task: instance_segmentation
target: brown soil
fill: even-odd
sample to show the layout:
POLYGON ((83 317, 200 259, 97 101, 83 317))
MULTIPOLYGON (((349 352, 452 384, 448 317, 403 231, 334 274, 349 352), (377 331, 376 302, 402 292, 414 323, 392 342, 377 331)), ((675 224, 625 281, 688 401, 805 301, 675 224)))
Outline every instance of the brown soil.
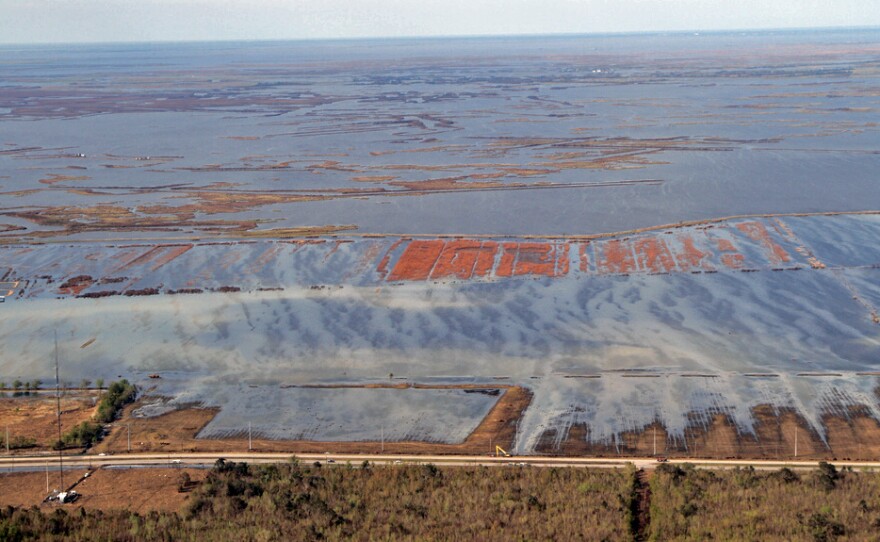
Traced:
POLYGON ((856 407, 851 410, 848 419, 837 417, 827 417, 823 419, 827 434, 829 443, 836 456, 841 459, 875 459, 880 457, 880 424, 860 407, 856 407))
MULTIPOLYGON (((56 401, 53 395, 44 393, 27 396, 0 398, 0 440, 5 445, 5 430, 9 429, 10 441, 14 443, 17 437, 35 439, 38 447, 21 450, 20 453, 29 453, 41 449, 48 449, 58 438, 56 401)), ((75 394, 63 396, 61 401, 62 419, 62 431, 66 431, 78 424, 91 418, 94 413, 97 394, 88 392, 76 392, 75 394)), ((6 447, 2 446, 4 454, 6 447)))
MULTIPOLYGON (((0 473, 0 506, 9 506, 22 507, 39 506, 47 495, 46 488, 46 473, 42 472, 30 472, 0 473)), ((82 468, 67 470, 65 468, 64 475, 65 486, 69 486, 84 475, 88 471, 82 468)), ((51 470, 54 464, 50 461, 49 484, 50 491, 60 488, 60 476, 57 470, 51 470)), ((57 458, 55 458, 54 468, 57 469, 57 458)))
POLYGON ((216 416, 218 409, 190 408, 173 411, 157 417, 147 418, 134 418, 130 413, 141 405, 139 403, 125 408, 121 418, 100 443, 91 450, 96 453, 124 452, 128 450, 128 440, 130 428, 131 452, 178 451, 213 451, 224 449, 214 441, 195 440, 195 435, 216 416), (203 443, 212 443, 206 447, 203 443))
POLYGON ((373 175, 371 176, 358 176, 352 177, 351 181, 360 182, 365 182, 380 183, 397 180, 397 176, 387 175, 373 175))
POLYGON ((543 435, 537 449, 540 453, 565 455, 620 456, 644 457, 654 455, 654 440, 656 434, 656 456, 721 459, 729 458, 780 459, 836 459, 873 460, 880 456, 880 424, 862 409, 853 408, 847 418, 826 416, 823 421, 827 435, 827 445, 795 411, 763 405, 752 410, 755 421, 755 434, 742 434, 726 415, 720 413, 713 416, 706 427, 696 423, 685 431, 684 439, 669 439, 664 427, 658 423, 648 425, 640 431, 623 433, 616 442, 588 442, 589 428, 582 424, 571 427, 558 446, 554 444, 556 434, 551 430, 543 435), (797 455, 795 455, 795 439, 797 439, 797 455))
MULTIPOLYGON (((501 389, 503 393, 487 416, 462 444, 442 444, 422 442, 384 442, 348 442, 288 441, 253 439, 253 450, 263 452, 311 453, 315 452, 364 453, 451 454, 489 454, 497 444, 507 449, 513 445, 518 420, 532 400, 532 392, 519 386, 467 385, 433 386, 418 385, 414 387, 433 388, 440 387, 468 389, 501 389)), ((247 438, 223 440, 199 439, 194 437, 215 415, 218 410, 198 408, 183 409, 152 418, 133 418, 130 413, 139 405, 130 405, 103 442, 94 448, 93 452, 123 452, 127 451, 128 429, 130 425, 132 452, 181 451, 196 452, 247 451, 247 438)), ((393 385, 372 385, 366 387, 407 388, 408 384, 393 385)))
POLYGON ((91 286, 94 282, 91 276, 81 275, 80 276, 72 277, 63 283, 59 288, 58 293, 64 295, 79 295, 84 290, 91 286))
POLYGON ((249 192, 210 191, 187 192, 185 196, 194 199, 196 203, 174 206, 161 204, 139 207, 137 211, 149 215, 174 215, 179 216, 183 219, 198 213, 212 214, 241 212, 268 205, 324 200, 323 196, 292 194, 284 194, 249 192))
POLYGON ((41 179, 37 181, 43 184, 52 185, 58 183, 72 181, 81 181, 90 180, 92 177, 84 176, 73 176, 57 174, 50 174, 45 178, 41 179))
MULTIPOLYGON (((203 469, 175 468, 139 468, 135 469, 97 469, 84 479, 85 469, 65 471, 65 485, 69 486, 81 479, 74 489, 82 495, 78 500, 64 507, 68 510, 82 508, 108 510, 128 510, 142 514, 151 511, 180 511, 190 493, 178 491, 178 480, 185 471, 192 481, 201 481, 208 473, 203 469)), ((0 507, 9 505, 20 507, 40 506, 53 509, 57 504, 42 502, 46 495, 46 472, 0 474, 0 507)), ((58 471, 49 471, 50 489, 58 489, 60 481, 58 471)))
POLYGON ((185 471, 193 481, 199 481, 205 478, 207 471, 203 469, 171 468, 145 468, 143 469, 98 469, 88 478, 77 485, 75 490, 83 496, 74 503, 74 507, 106 510, 121 509, 142 513, 150 511, 179 511, 188 497, 188 492, 178 492, 178 481, 185 471))
POLYGON ((515 184, 503 184, 497 181, 470 182, 466 182, 467 176, 442 178, 419 181, 391 181, 386 184, 394 186, 416 191, 428 190, 433 191, 468 189, 486 189, 515 186, 522 186, 515 184))
MULTIPOLYGON (((44 227, 55 227, 61 229, 32 231, 26 234, 32 238, 42 238, 79 233, 115 231, 119 232, 148 230, 153 231, 177 231, 183 228, 207 231, 217 233, 233 231, 240 232, 256 228, 258 224, 253 220, 195 220, 193 211, 169 208, 169 212, 179 212, 179 214, 136 214, 129 209, 111 205, 99 205, 91 207, 48 207, 43 209, 11 212, 7 214, 33 222, 44 227)), ((154 208, 156 212, 160 212, 159 208, 154 208)))

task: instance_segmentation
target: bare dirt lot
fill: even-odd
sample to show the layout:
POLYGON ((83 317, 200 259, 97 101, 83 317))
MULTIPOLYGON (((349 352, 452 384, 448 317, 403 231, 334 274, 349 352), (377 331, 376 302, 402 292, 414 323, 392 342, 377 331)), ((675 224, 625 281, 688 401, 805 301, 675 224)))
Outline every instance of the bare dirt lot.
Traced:
MULTIPOLYGON (((152 511, 180 511, 189 494, 178 490, 179 481, 184 471, 193 482, 203 480, 207 473, 204 469, 170 468, 135 468, 130 469, 99 469, 92 471, 89 477, 79 482, 75 489, 82 497, 65 508, 82 508, 108 510, 129 510, 140 513, 152 511)), ((29 472, 0 474, 0 507, 9 505, 20 507, 40 506, 48 509, 57 505, 42 502, 46 495, 46 472, 29 472)), ((87 471, 79 469, 65 472, 65 486, 81 480, 87 471)), ((49 490, 59 488, 59 475, 57 471, 49 471, 49 490)))
MULTIPOLYGON (((27 472, 23 473, 0 473, 0 506, 6 506, 27 507, 39 505, 48 494, 45 472, 27 472)), ((64 471, 64 477, 66 486, 83 476, 88 471, 79 468, 64 471)), ((60 489, 60 477, 57 470, 50 470, 49 475, 49 491, 60 489)), ((57 458, 55 462, 57 469, 57 458)))

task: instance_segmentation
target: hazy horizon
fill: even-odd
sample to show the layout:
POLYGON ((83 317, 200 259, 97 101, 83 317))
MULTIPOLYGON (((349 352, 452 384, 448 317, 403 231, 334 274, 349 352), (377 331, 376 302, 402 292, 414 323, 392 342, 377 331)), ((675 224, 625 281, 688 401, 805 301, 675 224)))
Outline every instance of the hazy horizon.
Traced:
POLYGON ((16 45, 37 44, 248 41, 291 41, 310 40, 578 35, 685 32, 708 32, 872 28, 880 26, 880 12, 871 9, 870 0, 841 0, 832 4, 814 1, 783 0, 769 6, 757 0, 748 0, 732 6, 719 0, 616 0, 554 0, 540 4, 529 0, 480 0, 466 3, 458 0, 427 0, 416 5, 396 0, 366 0, 355 3, 333 0, 318 3, 299 0, 259 0, 245 3, 239 0, 183 0, 145 0, 137 4, 120 4, 112 0, 32 0, 4 6, 4 16, 0 22, 0 44, 16 45))
POLYGON ((0 47, 32 46, 34 47, 115 45, 184 44, 239 43, 332 42, 365 41, 452 40, 523 38, 574 38, 579 37, 677 35, 713 35, 759 33, 833 32, 838 31, 880 31, 880 24, 874 25, 797 27, 769 28, 692 29, 666 30, 571 32, 543 33, 495 34, 462 34, 428 35, 318 37, 306 38, 249 38, 185 39, 132 40, 122 41, 18 42, 10 42, 0 41, 0 47))

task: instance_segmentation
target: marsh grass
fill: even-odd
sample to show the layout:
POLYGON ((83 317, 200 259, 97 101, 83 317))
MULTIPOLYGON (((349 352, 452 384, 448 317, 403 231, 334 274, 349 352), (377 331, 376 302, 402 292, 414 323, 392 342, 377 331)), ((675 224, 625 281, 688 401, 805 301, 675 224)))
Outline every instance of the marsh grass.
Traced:
POLYGON ((649 536, 651 540, 677 541, 733 540, 789 541, 880 540, 880 474, 868 472, 839 471, 829 464, 822 464, 818 470, 796 472, 786 469, 775 471, 756 471, 750 468, 725 471, 700 470, 688 466, 662 465, 651 480, 652 500, 649 536))

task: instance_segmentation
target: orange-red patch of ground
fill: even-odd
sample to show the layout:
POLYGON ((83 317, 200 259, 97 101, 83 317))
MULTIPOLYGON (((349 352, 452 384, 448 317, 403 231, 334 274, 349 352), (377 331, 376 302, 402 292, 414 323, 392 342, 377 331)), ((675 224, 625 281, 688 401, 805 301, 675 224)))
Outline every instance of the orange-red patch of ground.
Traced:
POLYGON ((741 254, 735 253, 733 254, 722 254, 721 259, 722 263, 727 267, 733 269, 739 269, 743 267, 744 260, 744 256, 741 254))
POLYGON ((791 261, 789 254, 779 245, 772 240, 764 224, 755 221, 745 222, 736 225, 736 227, 750 238, 761 243, 764 247, 768 258, 772 264, 779 264, 791 261))
POLYGON ((429 276, 444 248, 445 242, 441 240, 416 240, 409 243, 387 279, 392 281, 403 280, 426 280, 429 276))
POLYGON ((513 269, 517 254, 517 243, 502 243, 502 253, 500 262, 496 270, 496 276, 503 277, 511 277, 513 274, 513 269))
POLYGON ((599 272, 611 274, 618 273, 629 273, 635 271, 635 259, 633 253, 631 243, 621 240, 611 240, 601 244, 601 256, 598 257, 598 264, 599 272))
POLYGON ((473 276, 478 277, 484 277, 490 274, 494 266, 495 258, 498 248, 498 243, 489 241, 490 242, 483 242, 480 251, 479 251, 474 269, 473 276))
POLYGON ((688 271, 694 268, 700 268, 708 270, 713 268, 708 263, 703 261, 709 254, 696 248, 694 240, 691 236, 687 234, 677 236, 683 247, 683 251, 676 254, 676 260, 679 267, 682 271, 688 271))
POLYGON ((382 259, 377 267, 377 271, 383 278, 387 276, 388 272, 388 265, 390 262, 391 257, 393 253, 400 245, 406 241, 410 239, 402 238, 394 242, 382 259))
MULTIPOLYGON (((569 243, 508 242, 502 243, 466 239, 446 240, 428 240, 410 241, 386 280, 419 280, 453 278, 464 280, 492 275, 493 269, 495 276, 504 277, 531 275, 541 275, 550 277, 565 276, 569 271, 569 243), (501 252, 497 267, 496 260, 500 246, 501 252)), ((387 267, 394 245, 380 262, 377 271, 382 275, 387 267)))
POLYGON ((589 257, 588 253, 589 243, 583 243, 579 246, 580 266, 579 265, 580 271, 586 273, 589 269, 589 257))
POLYGON ((556 260, 557 264, 556 271, 556 276, 567 276, 569 272, 570 258, 569 259, 570 249, 570 243, 567 242, 560 245, 556 245, 556 260))
POLYGON ((542 275, 550 277, 555 276, 556 268, 556 249, 555 245, 547 243, 520 243, 518 246, 518 255, 515 266, 514 275, 542 275))
POLYGON ((675 270, 675 262, 665 242, 660 238, 656 236, 652 236, 639 239, 634 242, 634 246, 637 260, 641 270, 651 273, 668 273, 675 270))
POLYGON ((743 266, 745 258, 742 254, 738 253, 734 244, 730 240, 724 239, 716 239, 718 250, 725 253, 720 256, 721 263, 730 269, 741 269, 743 266))
POLYGON ((455 277, 461 279, 467 279, 472 276, 482 245, 481 241, 469 240, 454 240, 446 243, 432 271, 430 277, 436 279, 450 277, 455 277))
POLYGON ((731 241, 724 239, 717 239, 718 250, 724 252, 736 252, 736 248, 731 241))

